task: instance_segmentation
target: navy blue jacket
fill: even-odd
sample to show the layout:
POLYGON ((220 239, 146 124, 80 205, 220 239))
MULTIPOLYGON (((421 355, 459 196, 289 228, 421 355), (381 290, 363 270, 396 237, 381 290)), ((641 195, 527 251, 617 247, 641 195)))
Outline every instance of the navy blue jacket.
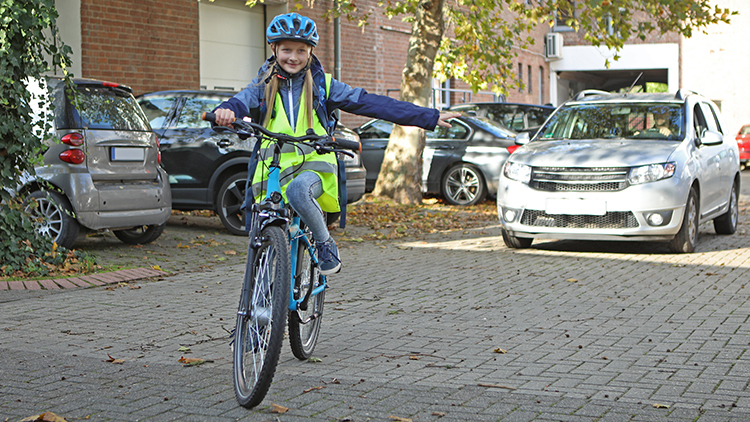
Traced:
MULTIPOLYGON (((333 78, 325 103, 322 107, 317 100, 318 94, 314 103, 315 109, 325 128, 330 115, 334 110, 339 109, 353 114, 382 119, 404 126, 416 126, 432 131, 438 124, 439 110, 419 106, 385 96, 367 93, 363 88, 354 88, 333 78)), ((225 108, 233 110, 236 116, 250 116, 257 122, 262 120, 264 109, 264 98, 265 82, 262 78, 266 74, 269 67, 274 65, 275 58, 271 57, 264 63, 255 79, 243 90, 216 108, 225 108)), ((291 88, 291 101, 295 102, 300 98, 305 72, 300 72, 287 78, 287 82, 280 84, 279 90, 287 115, 292 119, 291 126, 295 127, 299 104, 290 104, 289 92, 291 88)), ((323 80, 323 68, 318 59, 313 55, 311 70, 314 81, 323 80)))

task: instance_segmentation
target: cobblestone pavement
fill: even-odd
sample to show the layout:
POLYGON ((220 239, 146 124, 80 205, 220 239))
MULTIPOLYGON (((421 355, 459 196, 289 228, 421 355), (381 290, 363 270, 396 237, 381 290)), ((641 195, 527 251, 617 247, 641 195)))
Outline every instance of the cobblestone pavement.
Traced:
POLYGON ((750 357, 747 352, 750 339, 750 217, 743 213, 738 234, 718 237, 710 225, 702 225, 697 253, 673 255, 661 244, 601 242, 536 242, 530 250, 505 249, 497 226, 464 232, 436 235, 420 241, 340 243, 345 269, 332 278, 316 362, 297 361, 285 344, 271 391, 260 406, 250 411, 237 405, 233 394, 228 330, 232 329, 243 269, 241 265, 159 278, 133 285, 56 291, 3 291, 0 300, 0 421, 16 421, 48 410, 71 421, 449 421, 750 421, 750 357), (177 360, 183 356, 207 360, 201 366, 184 366, 177 360), (274 403, 289 409, 284 413, 272 413, 274 403))

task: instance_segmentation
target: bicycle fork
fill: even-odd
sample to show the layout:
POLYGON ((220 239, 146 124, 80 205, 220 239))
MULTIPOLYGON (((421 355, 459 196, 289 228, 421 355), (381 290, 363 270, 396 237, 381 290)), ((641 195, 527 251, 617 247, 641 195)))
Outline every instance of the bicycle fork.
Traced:
POLYGON ((321 293, 327 288, 326 277, 318 273, 314 269, 318 266, 317 258, 314 253, 314 246, 305 233, 299 228, 300 218, 296 215, 292 220, 289 230, 290 234, 292 274, 291 286, 292 290, 289 299, 289 310, 297 313, 301 324, 306 324, 322 316, 322 311, 317 309, 305 319, 301 312, 308 309, 311 298, 321 293), (306 248, 309 255, 311 257, 313 270, 311 274, 306 274, 310 269, 298 269, 299 262, 298 257, 300 248, 306 248), (302 287, 300 278, 307 275, 309 278, 310 287, 306 289, 305 296, 295 300, 294 290, 295 286, 302 287), (318 277, 322 282, 316 287, 315 282, 318 277))

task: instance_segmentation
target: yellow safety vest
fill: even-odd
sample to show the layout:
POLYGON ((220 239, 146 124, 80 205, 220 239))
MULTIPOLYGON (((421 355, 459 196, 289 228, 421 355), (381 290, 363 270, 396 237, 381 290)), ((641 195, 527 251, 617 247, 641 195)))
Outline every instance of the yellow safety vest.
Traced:
MULTIPOLYGON (((285 144, 280 154, 280 171, 281 191, 285 202, 287 202, 286 191, 289 183, 299 174, 304 171, 313 171, 322 179, 323 194, 317 200, 323 212, 339 212, 337 159, 335 153, 319 154, 310 147, 299 144, 285 144)), ((307 122, 306 109, 301 105, 306 103, 304 89, 299 100, 299 112, 296 124, 296 129, 292 130, 290 121, 284 109, 280 93, 278 93, 274 106, 274 117, 270 121, 267 129, 272 132, 288 134, 294 136, 305 136, 307 129, 307 122)), ((265 196, 265 191, 268 169, 273 157, 272 141, 264 140, 258 155, 258 162, 252 181, 253 191, 256 195, 254 200, 259 203, 265 196)), ((326 131, 318 118, 317 113, 313 118, 313 131, 319 135, 325 135, 326 131)), ((326 92, 330 91, 331 75, 325 74, 326 92)))

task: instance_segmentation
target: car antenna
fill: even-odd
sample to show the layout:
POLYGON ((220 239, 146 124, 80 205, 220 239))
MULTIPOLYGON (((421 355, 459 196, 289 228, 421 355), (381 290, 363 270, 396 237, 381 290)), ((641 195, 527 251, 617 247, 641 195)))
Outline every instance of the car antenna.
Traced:
POLYGON ((638 76, 631 85, 627 92, 626 91, 626 95, 630 94, 630 93, 636 84, 643 74, 643 72, 640 72, 640 73, 638 76))

